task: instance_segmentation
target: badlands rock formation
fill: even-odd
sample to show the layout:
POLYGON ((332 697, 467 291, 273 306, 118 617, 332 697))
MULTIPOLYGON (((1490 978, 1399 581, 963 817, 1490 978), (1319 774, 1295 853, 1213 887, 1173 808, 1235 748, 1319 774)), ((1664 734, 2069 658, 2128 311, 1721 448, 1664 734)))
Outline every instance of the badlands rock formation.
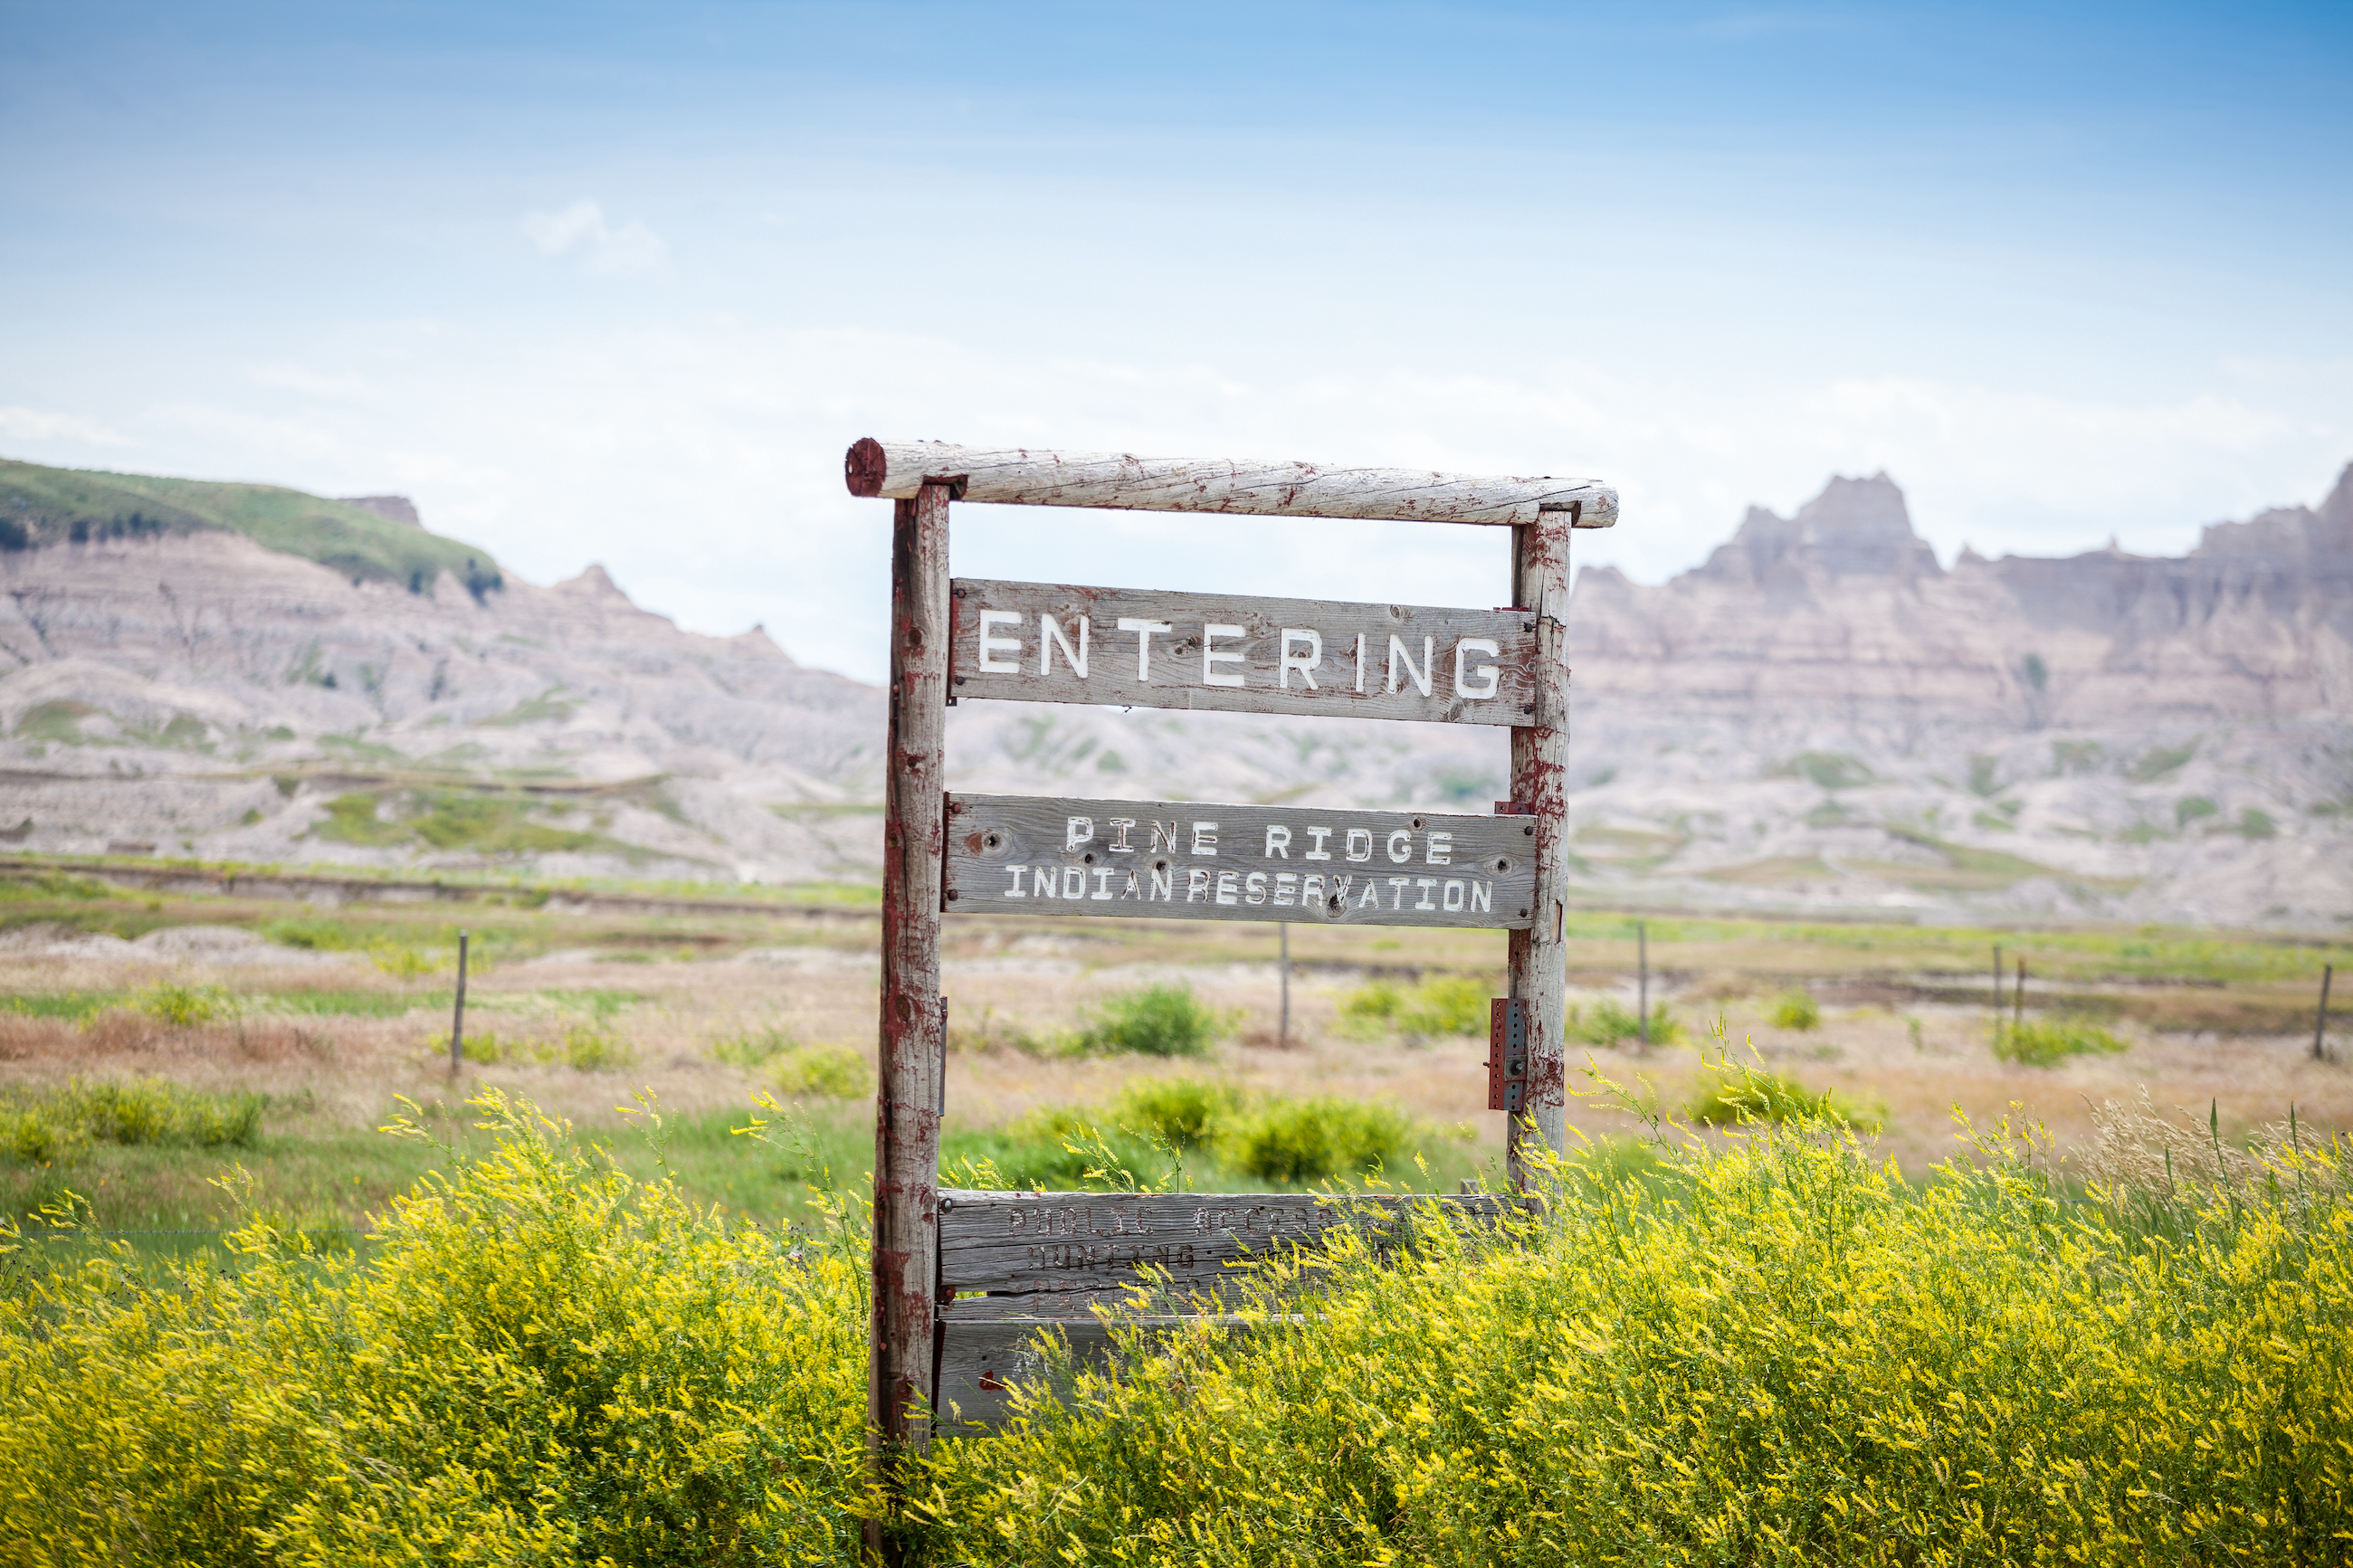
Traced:
MULTIPOLYGON (((2189 556, 1937 561, 1888 478, 1839 479, 1790 519, 1756 509, 1704 566, 1651 588, 1603 567, 1581 574, 1572 603, 1578 885, 1593 903, 1916 913, 1921 918, 2179 920, 2337 929, 2353 917, 2353 468, 2325 502, 2211 527, 2189 556)), ((599 567, 552 588, 361 580, 226 531, 101 538, 0 552, 0 839, 35 850, 183 853, 217 858, 788 881, 872 878, 879 860, 880 689, 797 665, 761 633, 701 637, 633 605, 599 567)), ((950 777, 961 788, 1147 798, 1179 796, 1483 809, 1504 792, 1504 738, 1489 729, 972 702, 950 715, 950 777)), ((407 525, 416 516, 398 497, 352 503, 407 525)))
POLYGON ((599 566, 548 589, 513 580, 478 599, 450 576, 417 594, 396 584, 363 583, 228 532, 200 532, 23 550, 0 556, 0 658, 14 668, 0 679, 0 834, 25 848, 87 853, 116 845, 217 858, 475 868, 528 865, 545 874, 603 872, 792 880, 872 876, 871 808, 883 708, 879 689, 797 665, 757 629, 729 639, 696 636, 633 605, 599 566))
MULTIPOLYGON (((1603 567, 1579 574, 1570 611, 1576 704, 1573 785, 1583 895, 1599 904, 1912 912, 1919 917, 2173 920, 2338 929, 2353 917, 2353 467, 2326 501, 2212 527, 2187 558, 2135 557, 2112 549, 2064 560, 1962 557, 1948 572, 1913 531, 1900 489, 1885 476, 1836 479, 1790 519, 1757 508, 1704 566, 1652 588, 1603 567)), ((1156 796, 1206 775, 1224 796, 1485 807, 1505 791, 1501 738, 1472 729, 965 705, 952 724, 952 773, 994 788, 1156 796)))
POLYGON ((1963 556, 1947 572, 1912 531, 1899 489, 1885 477, 1837 480, 1791 519, 1756 510, 1704 566, 1653 589, 1603 568, 1581 575, 1573 606, 1580 793, 1595 884, 1639 896, 1804 903, 2335 927, 2353 909, 2353 467, 2320 508, 2277 509, 2245 523, 2215 525, 2184 559, 2137 557, 2112 549, 2062 560, 1963 556))

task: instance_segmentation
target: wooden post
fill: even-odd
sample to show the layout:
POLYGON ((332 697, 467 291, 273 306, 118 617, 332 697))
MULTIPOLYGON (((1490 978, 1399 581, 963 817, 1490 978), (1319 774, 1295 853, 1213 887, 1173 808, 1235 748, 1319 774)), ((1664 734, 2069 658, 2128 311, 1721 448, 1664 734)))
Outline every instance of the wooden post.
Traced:
POLYGON ((1539 642, 1533 711, 1511 731, 1512 798, 1534 815, 1537 847, 1533 926, 1509 934, 1508 994, 1526 1003, 1528 1043, 1525 1112, 1507 1128, 1507 1169, 1515 1189, 1528 1184, 1533 1143, 1558 1152, 1566 1138, 1565 1026, 1566 773, 1568 729, 1566 616, 1569 588, 1569 544, 1577 510, 1541 511, 1534 522, 1513 527, 1513 604, 1535 620, 1539 642))
POLYGON ((459 950, 452 1031, 449 1047, 449 1072, 453 1081, 459 1077, 461 1069, 463 1018, 467 981, 469 934, 466 929, 460 928, 458 933, 459 950))
POLYGON ((1646 922, 1638 921, 1638 1001, 1640 1044, 1645 1052, 1651 1047, 1650 1010, 1648 1000, 1647 935, 1646 922))
POLYGON ((1992 1027, 1996 1046, 2000 1044, 2000 1012, 2003 1001, 2004 973, 2001 945, 1997 942, 1992 946, 1992 1027))
POLYGON ((2316 1015, 2313 1048, 2313 1060, 2327 1061, 2325 1039, 2331 983, 2333 976, 2333 963, 2324 965, 2324 975, 2316 1015))
MULTIPOLYGON (((944 1084, 945 1011, 940 992, 939 947, 944 841, 943 777, 948 639, 948 484, 924 484, 913 499, 894 502, 881 943, 881 993, 874 1180, 869 1443, 878 1479, 889 1481, 900 1445, 924 1446, 930 1423, 913 1415, 934 1392, 938 1136, 944 1084)), ((886 1552, 881 1521, 867 1521, 869 1551, 886 1552)))
POLYGON ((2022 1016, 2027 969, 2026 962, 2021 955, 2017 961, 2013 1016, 2013 1034, 2022 1026, 2022 1016))
POLYGON ((1288 931, 1288 922, 1280 926, 1280 1011, 1278 1042, 1280 1048, 1289 1048, 1290 981, 1291 977, 1288 931))

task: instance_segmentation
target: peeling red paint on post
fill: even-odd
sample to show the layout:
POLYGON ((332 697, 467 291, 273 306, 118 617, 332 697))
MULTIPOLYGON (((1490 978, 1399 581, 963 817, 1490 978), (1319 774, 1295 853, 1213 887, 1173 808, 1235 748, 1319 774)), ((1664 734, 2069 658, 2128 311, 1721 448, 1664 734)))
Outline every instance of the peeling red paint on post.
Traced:
MULTIPOLYGON (((892 650, 884 831, 881 1007, 874 1188, 871 1355, 868 1407, 870 1449, 880 1478, 886 1480, 898 1445, 923 1446, 930 1426, 911 1417, 931 1397, 934 1371, 939 1125, 944 1068, 945 1022, 940 993, 939 929, 944 842, 943 773, 947 669, 949 486, 926 484, 914 498, 893 503, 892 650)), ((877 1554, 888 1551, 878 1523, 870 1521, 867 1544, 877 1554)), ((853 447, 849 466, 853 492, 859 482, 859 452, 853 447)))
POLYGON ((1567 852, 1566 767, 1568 739, 1568 679, 1566 629, 1570 542, 1578 514, 1574 510, 1541 512, 1535 523, 1513 528, 1513 602, 1536 616, 1538 642, 1534 722, 1512 728, 1512 795, 1514 805, 1535 817, 1537 836, 1535 925, 1510 932, 1508 992, 1527 1003, 1528 1047, 1525 1113, 1508 1131, 1507 1164, 1515 1186, 1527 1184, 1531 1142, 1559 1152, 1566 1137, 1566 983, 1564 935, 1567 852))

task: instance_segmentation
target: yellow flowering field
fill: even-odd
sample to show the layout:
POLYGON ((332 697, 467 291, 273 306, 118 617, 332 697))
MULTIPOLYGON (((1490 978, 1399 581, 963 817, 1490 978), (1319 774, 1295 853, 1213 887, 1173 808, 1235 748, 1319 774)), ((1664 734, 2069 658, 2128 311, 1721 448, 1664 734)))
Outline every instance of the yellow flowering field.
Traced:
MULTIPOLYGON (((2089 1197, 2052 1178, 2043 1146, 1998 1127, 1918 1184, 1843 1129, 1795 1121, 1564 1163, 1539 1209, 1500 1231, 1419 1224, 1413 1248, 1376 1258, 1348 1241, 1264 1268, 1246 1327, 1202 1326, 1165 1347, 1135 1338, 1114 1374, 1068 1369, 998 1435, 943 1440, 908 1468, 912 1500, 885 1522, 910 1561, 944 1563, 2337 1563, 2353 1554, 2353 1215, 2340 1149, 2288 1126, 2227 1146, 2215 1129, 2128 1113, 2089 1197)), ((393 1205, 359 1254, 322 1257, 257 1218, 226 1256, 182 1268, 24 1238, 0 1265, 0 1562, 17 1563, 854 1563, 863 1514, 864 1262, 855 1208, 794 1229, 743 1225, 621 1173, 529 1107, 491 1093, 477 1102, 497 1152, 461 1156, 393 1205)))

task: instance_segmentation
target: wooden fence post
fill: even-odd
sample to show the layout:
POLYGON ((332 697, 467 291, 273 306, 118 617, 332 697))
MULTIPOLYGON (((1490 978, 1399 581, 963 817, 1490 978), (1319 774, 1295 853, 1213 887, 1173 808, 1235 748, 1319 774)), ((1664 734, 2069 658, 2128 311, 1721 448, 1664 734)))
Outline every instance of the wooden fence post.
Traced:
POLYGON ((452 1030, 449 1049, 449 1072, 453 1081, 459 1076, 461 1069, 464 1007, 467 984, 469 932, 463 927, 458 931, 459 946, 452 1030))
MULTIPOLYGON (((912 1417, 933 1396, 934 1381, 938 1143, 944 1080, 945 1019, 940 990, 939 948, 944 842, 943 772, 949 630, 948 484, 925 483, 913 499, 894 502, 881 943, 882 963, 874 1187, 871 1359, 868 1411, 870 1452, 879 1478, 888 1479, 898 1445, 923 1446, 931 1424, 912 1417)), ((865 1536, 871 1552, 888 1552, 880 1521, 869 1521, 865 1536)))
POLYGON ((1647 922, 1638 921, 1638 1011, 1640 1041, 1643 1050, 1647 1051, 1651 1046, 1650 1020, 1649 984, 1647 956, 1647 922))
POLYGON ((1507 1169, 1515 1189, 1528 1184, 1532 1142, 1556 1152, 1564 1148, 1566 1133, 1565 1026, 1566 767, 1569 733, 1566 617, 1569 588, 1569 542, 1578 512, 1541 511, 1534 523, 1513 526, 1513 604, 1535 618, 1538 640, 1533 710, 1511 729, 1512 798, 1534 815, 1536 842, 1534 924, 1510 932, 1508 993, 1526 1003, 1528 1040, 1525 1114, 1512 1120, 1507 1135, 1507 1169))
POLYGON ((2333 963, 2325 965, 2323 983, 2320 990, 2312 1054, 2315 1061, 2327 1061, 2326 1031, 2333 972, 2333 963))

